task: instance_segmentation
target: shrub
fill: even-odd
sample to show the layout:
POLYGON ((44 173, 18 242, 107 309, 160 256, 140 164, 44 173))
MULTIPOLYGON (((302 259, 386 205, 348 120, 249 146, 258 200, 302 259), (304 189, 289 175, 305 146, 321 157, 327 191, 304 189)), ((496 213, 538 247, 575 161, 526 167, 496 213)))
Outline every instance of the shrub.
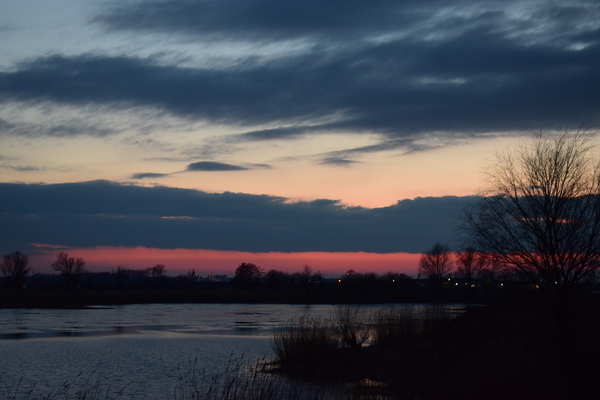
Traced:
POLYGON ((338 340, 335 334, 332 330, 329 322, 321 319, 304 316, 290 320, 282 327, 275 330, 272 345, 274 351, 278 362, 281 366, 294 365, 301 366, 303 368, 315 366, 329 354, 338 347, 338 340))
POLYGON ((371 326, 373 339, 371 344, 379 346, 386 346, 391 344, 405 342, 430 333, 436 330, 443 324, 453 317, 447 310, 428 306, 420 308, 416 308, 413 306, 395 306, 385 309, 381 309, 375 312, 373 316, 371 326))
POLYGON ((353 306, 347 305, 345 306, 339 306, 334 310, 333 324, 333 328, 339 339, 343 343, 347 346, 354 349, 358 349, 371 338, 371 330, 368 325, 367 320, 361 312, 358 306, 353 306))

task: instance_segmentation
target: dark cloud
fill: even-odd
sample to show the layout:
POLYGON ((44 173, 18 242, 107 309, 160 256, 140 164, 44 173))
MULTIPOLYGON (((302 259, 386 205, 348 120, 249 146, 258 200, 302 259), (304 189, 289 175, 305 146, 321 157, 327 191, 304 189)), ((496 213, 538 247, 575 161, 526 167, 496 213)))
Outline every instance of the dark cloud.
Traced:
POLYGON ((12 130, 14 129, 15 125, 1 118, 0 119, 0 134, 3 134, 8 133, 12 130))
POLYGON ((330 156, 332 157, 327 157, 321 160, 321 164, 329 165, 342 166, 346 166, 351 165, 356 163, 357 161, 346 158, 335 156, 330 156))
POLYGON ((109 29, 171 34, 180 33, 204 41, 241 39, 259 46, 286 39, 305 42, 303 49, 263 58, 258 56, 200 68, 170 64, 163 59, 97 55, 51 56, 30 60, 0 74, 0 101, 51 102, 80 106, 98 104, 106 106, 153 108, 190 120, 209 121, 248 129, 236 140, 274 140, 324 132, 374 133, 381 135, 381 144, 362 151, 377 151, 395 146, 406 150, 423 150, 422 135, 434 134, 450 143, 458 138, 500 131, 516 131, 573 127, 585 121, 595 128, 600 121, 600 32, 595 24, 600 8, 598 2, 578 2, 547 5, 527 1, 517 19, 509 7, 522 7, 522 2, 504 3, 480 1, 430 2, 403 2, 383 0, 372 2, 283 2, 263 0, 194 1, 166 0, 117 3, 95 20, 109 29))
MULTIPOLYGON (((280 139, 295 138, 301 135, 305 134, 310 133, 316 129, 314 127, 302 126, 295 127, 291 127, 267 129, 257 130, 246 132, 242 134, 237 135, 237 139, 257 141, 262 140, 280 139)), ((323 129, 323 127, 319 126, 318 129, 323 129)))
POLYGON ((198 162, 192 163, 187 166, 186 171, 234 171, 247 170, 248 168, 243 167, 235 165, 228 164, 216 162, 202 161, 198 162))
POLYGON ((158 173, 137 173, 132 175, 131 179, 137 179, 156 178, 160 178, 168 176, 170 174, 158 173))
POLYGON ((406 10, 406 6, 414 2, 400 2, 388 0, 378 0, 367 2, 334 0, 325 2, 314 0, 298 2, 283 2, 268 0, 257 0, 247 1, 241 0, 207 1, 167 0, 165 1, 141 1, 125 4, 115 3, 109 11, 94 20, 113 30, 130 30, 152 32, 181 33, 219 38, 261 39, 266 40, 285 39, 308 36, 330 36, 355 35, 359 32, 380 32, 389 30, 401 24, 412 25, 418 16, 415 10, 406 10), (377 20, 379 24, 373 24, 373 20, 377 20))
POLYGON ((290 252, 313 251, 422 252, 438 241, 456 245, 457 216, 472 197, 420 198, 400 201, 392 206, 373 209, 358 207, 345 207, 337 201, 324 199, 307 202, 290 203, 287 198, 230 193, 215 194, 192 190, 162 187, 151 188, 116 184, 106 181, 46 185, 0 183, 0 240, 6 253, 14 243, 44 243, 56 245, 85 247, 92 246, 144 246, 162 248, 194 248, 262 252, 275 251, 290 252))
POLYGON ((246 165, 250 168, 255 169, 270 169, 274 168, 270 165, 268 164, 261 164, 249 163, 246 165))
MULTIPOLYGON (((103 137, 114 134, 120 131, 99 124, 93 124, 79 120, 73 120, 62 123, 53 124, 46 121, 42 124, 24 123, 15 123, 0 119, 0 135, 6 135, 26 137, 42 137, 46 136, 55 137, 63 137, 86 136, 103 137)), ((3 94, 0 94, 1 99, 3 94)))
POLYGON ((46 169, 34 166, 8 166, 6 167, 20 172, 37 171, 41 171, 46 169))

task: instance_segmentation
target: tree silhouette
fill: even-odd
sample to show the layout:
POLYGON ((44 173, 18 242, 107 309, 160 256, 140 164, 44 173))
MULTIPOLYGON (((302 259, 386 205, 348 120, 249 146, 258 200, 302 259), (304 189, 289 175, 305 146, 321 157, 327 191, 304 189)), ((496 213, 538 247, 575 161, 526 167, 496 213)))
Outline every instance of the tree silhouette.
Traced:
POLYGON ((65 282, 66 291, 70 293, 73 289, 76 284, 77 279, 80 274, 84 272, 85 268, 85 263, 82 258, 69 257, 67 253, 61 251, 56 260, 52 265, 52 269, 61 273, 64 278, 65 282))
POLYGON ((251 263, 242 263, 237 268, 235 272, 234 282, 236 286, 243 288, 248 288, 257 286, 259 282, 263 272, 261 268, 251 263))
POLYGON ((4 259, 0 269, 5 276, 9 277, 13 284, 17 289, 17 293, 23 294, 24 292, 23 288, 26 276, 27 276, 31 269, 29 265, 28 257, 17 250, 16 252, 4 255, 4 259))
POLYGON ((452 254, 449 247, 440 243, 436 243, 432 248, 421 255, 419 266, 419 272, 425 275, 437 286, 441 287, 441 283, 444 276, 451 272, 452 268, 452 254))
POLYGON ((597 160, 593 157, 589 139, 582 131, 573 133, 567 132, 554 136, 541 132, 529 144, 497 156, 496 164, 488 172, 488 186, 477 203, 465 210, 463 229, 470 243, 479 251, 495 254, 505 267, 527 278, 547 296, 555 311, 559 329, 566 339, 571 333, 571 304, 577 284, 600 267, 600 171, 597 160))
POLYGON ((283 286, 289 283, 290 277, 288 273, 279 270, 271 269, 266 273, 265 278, 268 287, 275 290, 282 290, 283 286))
POLYGON ((485 269, 492 265, 492 257, 488 254, 476 251, 474 248, 470 247, 456 253, 456 263, 457 267, 456 272, 459 277, 463 279, 468 289, 473 285, 478 283, 482 273, 485 269))
POLYGON ((116 267, 118 268, 112 270, 112 273, 116 282, 117 289, 122 292, 123 287, 123 283, 125 279, 126 273, 126 269, 120 265, 116 267))
POLYGON ((156 265, 146 270, 152 284, 156 286, 159 286, 164 283, 166 277, 165 273, 166 269, 165 265, 160 264, 156 264, 156 265))

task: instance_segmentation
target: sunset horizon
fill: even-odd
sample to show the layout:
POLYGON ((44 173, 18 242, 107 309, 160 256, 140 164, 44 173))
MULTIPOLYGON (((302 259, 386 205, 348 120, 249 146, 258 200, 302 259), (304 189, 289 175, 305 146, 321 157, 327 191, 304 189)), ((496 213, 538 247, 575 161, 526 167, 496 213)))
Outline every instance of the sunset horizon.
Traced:
POLYGON ((490 159, 507 149, 520 147, 541 130, 550 133, 582 129, 594 136, 599 125, 599 4, 583 0, 551 5, 537 2, 359 2, 297 3, 227 0, 223 2, 170 0, 143 1, 24 0, 0 5, 0 227, 0 253, 24 252, 38 271, 47 271, 60 249, 84 257, 90 270, 107 270, 118 265, 146 268, 161 262, 168 270, 233 271, 240 262, 254 262, 266 268, 298 269, 308 263, 313 269, 337 275, 348 264, 363 272, 399 271, 415 276, 417 255, 439 242, 456 251, 462 247, 459 232, 461 211, 485 188, 490 159))

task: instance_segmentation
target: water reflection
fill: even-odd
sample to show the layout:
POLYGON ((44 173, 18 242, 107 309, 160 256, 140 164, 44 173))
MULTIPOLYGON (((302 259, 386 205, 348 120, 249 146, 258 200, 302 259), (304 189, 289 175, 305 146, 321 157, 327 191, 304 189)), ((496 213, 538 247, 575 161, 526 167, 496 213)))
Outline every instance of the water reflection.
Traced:
POLYGON ((237 333, 244 334, 250 334, 255 331, 258 331, 259 327, 260 326, 256 323, 251 321, 235 321, 235 330, 237 333))
MULTIPOLYGON (((0 340, 15 340, 49 338, 71 338, 134 335, 149 336, 158 335, 163 338, 165 333, 204 335, 236 335, 270 337, 274 328, 291 319, 303 315, 326 318, 332 315, 335 305, 315 305, 308 307, 301 305, 222 304, 145 304, 70 310, 34 310, 0 309, 0 340)), ((381 308, 382 305, 363 306, 364 310, 381 308)), ((464 308, 460 305, 447 307, 461 312, 464 308)))
MULTIPOLYGON (((327 318, 335 311, 335 306, 327 305, 304 306, 300 305, 193 304, 148 304, 89 310, 28 310, 0 309, 0 370, 3 374, 0 381, 0 398, 11 398, 3 392, 6 383, 18 382, 23 377, 42 391, 47 388, 55 388, 80 376, 89 379, 90 374, 98 373, 103 382, 110 382, 116 389, 125 388, 132 391, 118 398, 142 398, 146 400, 163 400, 173 393, 173 385, 189 367, 187 361, 197 357, 196 371, 220 372, 231 366, 231 353, 250 362, 272 356, 270 341, 273 329, 292 318, 304 315, 327 318)), ((375 305, 362 308, 376 310, 383 306, 375 305)))
POLYGON ((7 340, 19 340, 28 338, 30 336, 25 332, 14 332, 12 333, 6 333, 0 334, 0 339, 7 340))

